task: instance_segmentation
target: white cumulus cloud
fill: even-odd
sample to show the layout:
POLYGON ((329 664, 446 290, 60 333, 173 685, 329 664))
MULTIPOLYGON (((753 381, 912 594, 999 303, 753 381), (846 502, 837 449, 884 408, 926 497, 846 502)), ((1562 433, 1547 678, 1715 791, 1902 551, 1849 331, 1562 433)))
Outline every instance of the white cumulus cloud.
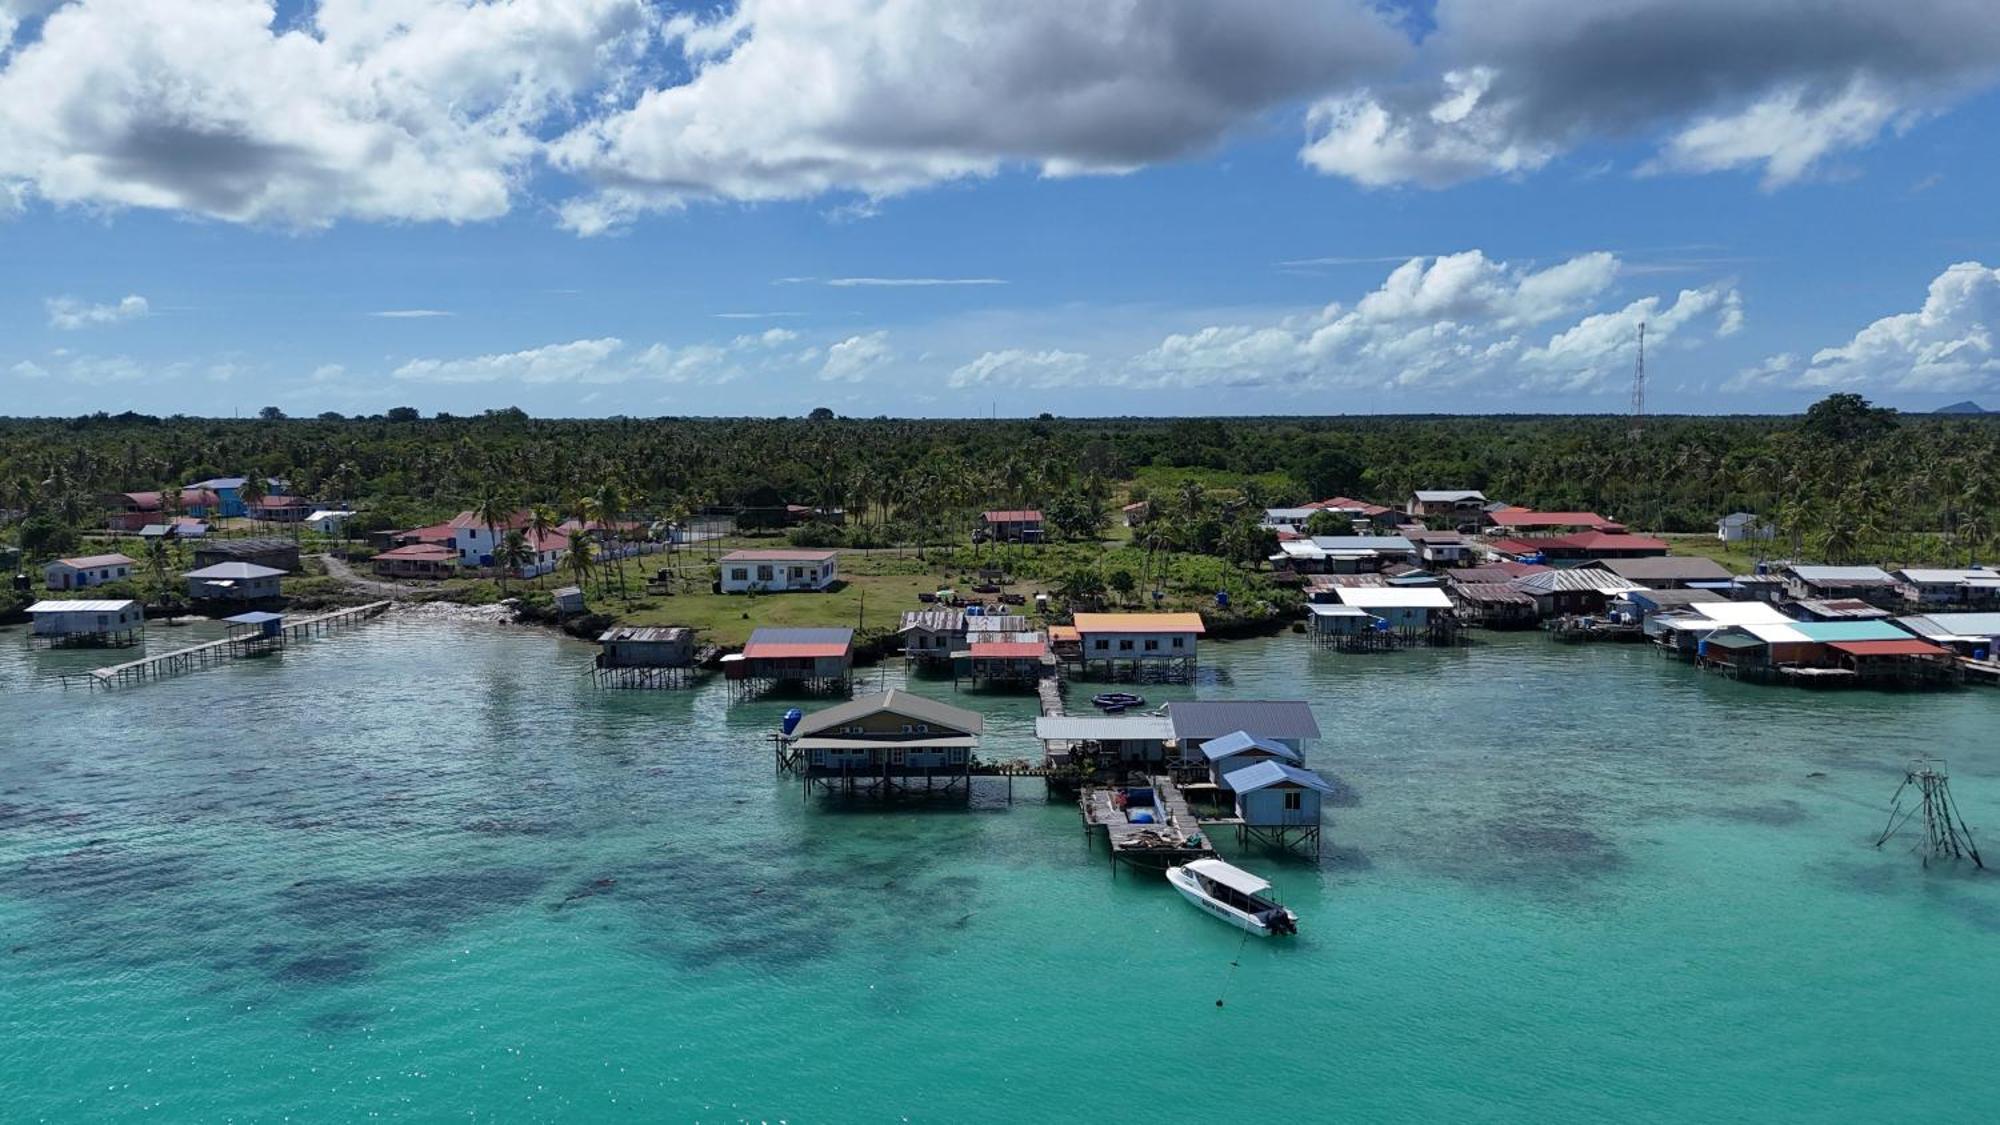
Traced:
POLYGON ((150 307, 146 298, 136 295, 128 295, 115 303, 91 303, 67 296, 47 299, 45 303, 49 325, 56 329, 68 331, 94 326, 110 324, 142 318, 148 315, 150 307))
POLYGON ((750 374, 794 370, 803 362, 785 349, 799 338, 797 332, 775 328, 760 333, 740 335, 726 341, 675 346, 659 342, 637 350, 618 337, 589 338, 510 352, 449 359, 424 358, 408 361, 392 372, 395 378, 418 382, 451 383, 518 382, 528 384, 572 383, 601 384, 645 380, 679 383, 724 383, 750 374))
POLYGON ((828 346, 818 378, 828 381, 858 382, 871 372, 879 369, 895 357, 888 343, 888 334, 885 330, 854 335, 828 346))
POLYGON ((986 386, 1041 388, 1071 385, 1087 372, 1090 358, 1084 354, 1058 349, 1026 350, 1021 348, 986 352, 955 369, 949 377, 949 384, 955 388, 986 386))
POLYGON ((1952 265, 1930 282, 1924 304, 1916 311, 1886 316, 1864 327, 1844 344, 1823 348, 1804 361, 1791 354, 1777 355, 1739 373, 1733 384, 1738 388, 1776 386, 1803 389, 1879 389, 1920 392, 2000 392, 2000 274, 2000 270, 1973 261, 1952 265))

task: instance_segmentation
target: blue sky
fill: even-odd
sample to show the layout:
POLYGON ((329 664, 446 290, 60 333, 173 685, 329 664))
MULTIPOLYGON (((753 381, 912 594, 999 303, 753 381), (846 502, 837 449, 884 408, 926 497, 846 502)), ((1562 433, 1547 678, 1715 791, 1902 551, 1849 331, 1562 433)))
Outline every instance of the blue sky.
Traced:
POLYGON ((1623 411, 1638 321, 1649 322, 1650 406, 1661 412, 1792 411, 1835 389, 1918 410, 1970 397, 2000 408, 2000 222, 1993 209, 2000 15, 1956 0, 1915 1, 1888 27, 1881 5, 1824 0, 1806 48, 1777 14, 1762 23, 1713 0, 1675 8, 1688 43, 1649 43, 1608 74, 1600 52, 1667 10, 1652 0, 1608 0, 1601 27, 1538 0, 1438 4, 1435 25, 1340 1, 1186 5, 1212 21, 1182 28, 1109 0, 1060 5, 968 3, 941 27, 868 0, 682 10, 628 0, 580 0, 553 31, 529 0, 341 0, 272 14, 247 0, 0 2, 0 413, 336 411, 526 409, 539 415, 796 414, 822 404, 856 415, 1623 411))

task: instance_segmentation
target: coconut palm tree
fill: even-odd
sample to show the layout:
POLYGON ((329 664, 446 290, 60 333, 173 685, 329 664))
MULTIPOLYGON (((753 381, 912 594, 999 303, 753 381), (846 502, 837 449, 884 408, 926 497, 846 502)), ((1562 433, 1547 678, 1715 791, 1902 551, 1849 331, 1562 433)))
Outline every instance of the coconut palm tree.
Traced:
POLYGON ((498 528, 511 522, 514 510, 511 501, 495 489, 489 487, 481 491, 476 500, 472 512, 474 518, 487 529, 489 541, 494 544, 494 552, 497 557, 499 540, 498 528))
POLYGON ((266 483, 261 474, 252 472, 245 480, 239 491, 239 497, 244 505, 246 515, 267 497, 268 491, 266 483))
MULTIPOLYGON (((561 517, 552 506, 544 504, 532 506, 529 510, 526 529, 536 544, 545 543, 560 532, 561 517)), ((541 576, 536 576, 538 584, 541 576)))
POLYGON ((500 568, 499 581, 501 589, 505 592, 509 575, 534 562, 537 555, 529 546, 525 535, 519 530, 509 530, 495 548, 494 563, 500 568))
POLYGON ((571 535, 569 549, 563 560, 563 567, 579 589, 586 589, 595 570, 595 548, 587 534, 579 533, 571 535))

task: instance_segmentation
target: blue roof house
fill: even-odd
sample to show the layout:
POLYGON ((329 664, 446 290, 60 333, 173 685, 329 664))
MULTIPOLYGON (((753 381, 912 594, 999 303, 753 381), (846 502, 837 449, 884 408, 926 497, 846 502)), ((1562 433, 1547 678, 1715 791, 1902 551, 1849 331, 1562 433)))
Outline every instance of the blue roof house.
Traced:
POLYGON ((1334 792, 1334 787, 1312 771, 1272 758, 1229 772, 1225 783, 1234 790, 1240 840, 1254 839, 1284 848, 1310 843, 1316 855, 1319 849, 1323 797, 1334 792))
POLYGON ((1278 761, 1298 766, 1303 760, 1299 751, 1277 740, 1253 735, 1245 731, 1240 730, 1205 741, 1196 752, 1208 763, 1211 780, 1223 790, 1232 789, 1227 775, 1263 761, 1278 761))

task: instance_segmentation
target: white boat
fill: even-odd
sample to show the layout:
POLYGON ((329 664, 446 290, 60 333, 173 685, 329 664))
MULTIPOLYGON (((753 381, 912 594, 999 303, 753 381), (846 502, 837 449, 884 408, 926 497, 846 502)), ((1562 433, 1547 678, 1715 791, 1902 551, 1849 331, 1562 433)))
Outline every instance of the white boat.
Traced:
POLYGON ((1291 935, 1297 932, 1297 915, 1265 895, 1271 887, 1266 880, 1218 859, 1203 859, 1167 869, 1166 878, 1187 900, 1206 912, 1258 936, 1291 935))

